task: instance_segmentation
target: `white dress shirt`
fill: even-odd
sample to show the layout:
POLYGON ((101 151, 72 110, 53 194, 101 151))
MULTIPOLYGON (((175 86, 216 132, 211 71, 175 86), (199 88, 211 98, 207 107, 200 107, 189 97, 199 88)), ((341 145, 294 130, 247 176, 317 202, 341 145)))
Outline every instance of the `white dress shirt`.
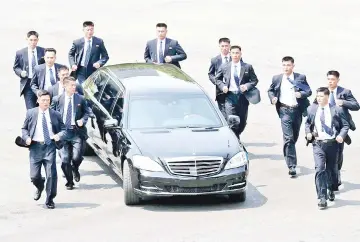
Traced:
MULTIPOLYGON (((84 44, 84 48, 81 62, 81 66, 85 67, 85 61, 87 49, 89 48, 88 39, 84 38, 85 43, 84 44)), ((90 47, 91 49, 93 39, 91 37, 90 42, 90 47)))
POLYGON ((29 48, 28 49, 28 64, 29 62, 28 67, 28 77, 31 78, 33 77, 32 62, 32 58, 33 54, 32 52, 34 51, 35 60, 35 64, 36 66, 38 65, 37 56, 37 50, 35 47, 34 50, 33 50, 29 48))
POLYGON ((54 65, 51 67, 46 66, 45 81, 44 90, 48 90, 52 85, 50 79, 50 69, 52 70, 52 74, 54 78, 55 82, 56 82, 57 78, 56 80, 56 74, 55 65, 54 65))
MULTIPOLYGON (((315 127, 318 134, 317 140, 324 140, 333 139, 335 138, 335 130, 333 130, 334 132, 334 134, 331 136, 324 131, 322 131, 322 127, 320 118, 322 110, 323 109, 319 106, 316 113, 315 120, 315 127)), ((324 108, 325 122, 325 123, 328 127, 332 128, 332 117, 329 105, 328 103, 324 108)))
POLYGON ((236 92, 240 91, 239 90, 236 84, 234 76, 235 71, 235 67, 236 65, 237 75, 240 79, 241 65, 240 61, 237 63, 232 62, 231 69, 231 75, 230 82, 229 91, 236 92))
MULTIPOLYGON (((282 103, 289 106, 295 106, 298 104, 296 99, 294 86, 288 80, 286 75, 283 75, 283 76, 280 87, 280 95, 279 99, 280 103, 282 103)), ((294 80, 294 75, 293 73, 288 77, 292 80, 294 80)))
POLYGON ((166 38, 165 38, 162 40, 158 39, 157 42, 157 62, 160 63, 159 60, 160 54, 159 50, 160 52, 160 42, 162 45, 162 53, 164 57, 165 60, 165 56, 164 54, 165 48, 166 38))
POLYGON ((75 125, 75 121, 74 108, 74 99, 72 94, 71 96, 65 95, 64 110, 63 120, 64 124, 66 123, 66 119, 67 111, 69 103, 70 101, 72 106, 71 117, 72 117, 71 120, 71 125, 75 125))
MULTIPOLYGON (((45 141, 44 137, 42 121, 43 116, 43 112, 40 108, 39 110, 38 117, 34 135, 32 140, 35 141, 39 142, 43 142, 45 141)), ((52 130, 52 126, 50 116, 49 110, 48 108, 45 112, 46 122, 47 120, 47 126, 49 131, 49 135, 51 139, 52 138, 54 134, 52 130)))

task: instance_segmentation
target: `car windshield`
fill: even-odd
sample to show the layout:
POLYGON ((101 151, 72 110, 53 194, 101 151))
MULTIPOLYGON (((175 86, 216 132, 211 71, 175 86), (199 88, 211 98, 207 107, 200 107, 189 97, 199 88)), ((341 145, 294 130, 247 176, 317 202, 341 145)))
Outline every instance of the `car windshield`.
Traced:
POLYGON ((129 129, 149 129, 166 128, 164 129, 173 128, 197 128, 220 127, 222 126, 222 122, 210 101, 205 95, 181 93, 182 94, 165 94, 157 93, 156 95, 150 96, 134 96, 130 97, 128 117, 128 125, 129 129))

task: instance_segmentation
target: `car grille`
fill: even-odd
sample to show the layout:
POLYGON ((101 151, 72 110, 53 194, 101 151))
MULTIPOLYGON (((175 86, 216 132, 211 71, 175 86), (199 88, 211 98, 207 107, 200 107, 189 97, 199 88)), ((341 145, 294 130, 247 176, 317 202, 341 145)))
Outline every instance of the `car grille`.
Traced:
POLYGON ((188 187, 170 186, 165 186, 165 189, 168 191, 166 192, 175 193, 202 193, 219 191, 223 190, 226 184, 216 184, 212 186, 202 187, 188 187))
POLYGON ((207 176, 215 174, 219 172, 221 168, 223 161, 223 157, 180 157, 178 158, 164 159, 171 174, 185 176, 197 177, 200 176, 207 176))

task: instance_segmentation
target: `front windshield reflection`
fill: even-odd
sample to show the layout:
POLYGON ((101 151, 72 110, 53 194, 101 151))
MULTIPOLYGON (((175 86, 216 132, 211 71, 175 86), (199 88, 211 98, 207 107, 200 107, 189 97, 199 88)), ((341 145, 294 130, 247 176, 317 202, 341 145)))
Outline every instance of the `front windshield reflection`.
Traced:
POLYGON ((168 128, 184 128, 188 127, 195 128, 218 127, 222 126, 220 118, 212 105, 206 96, 197 94, 163 94, 159 93, 154 96, 135 96, 130 98, 129 107, 128 125, 130 129, 145 129, 168 128))

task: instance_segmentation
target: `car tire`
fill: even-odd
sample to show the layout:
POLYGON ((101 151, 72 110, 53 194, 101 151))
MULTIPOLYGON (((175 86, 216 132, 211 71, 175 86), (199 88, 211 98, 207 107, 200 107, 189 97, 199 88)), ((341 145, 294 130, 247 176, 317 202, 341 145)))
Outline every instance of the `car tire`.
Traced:
POLYGON ((131 177, 131 173, 129 165, 127 160, 125 160, 123 166, 123 181, 124 197, 124 201, 126 205, 136 205, 140 203, 140 199, 139 196, 136 195, 134 191, 134 186, 131 177))
POLYGON ((246 198, 246 191, 244 191, 239 193, 233 194, 229 194, 229 198, 231 202, 245 202, 246 198))
POLYGON ((96 155, 92 147, 86 142, 85 142, 84 146, 85 144, 84 152, 84 156, 92 156, 96 155))

